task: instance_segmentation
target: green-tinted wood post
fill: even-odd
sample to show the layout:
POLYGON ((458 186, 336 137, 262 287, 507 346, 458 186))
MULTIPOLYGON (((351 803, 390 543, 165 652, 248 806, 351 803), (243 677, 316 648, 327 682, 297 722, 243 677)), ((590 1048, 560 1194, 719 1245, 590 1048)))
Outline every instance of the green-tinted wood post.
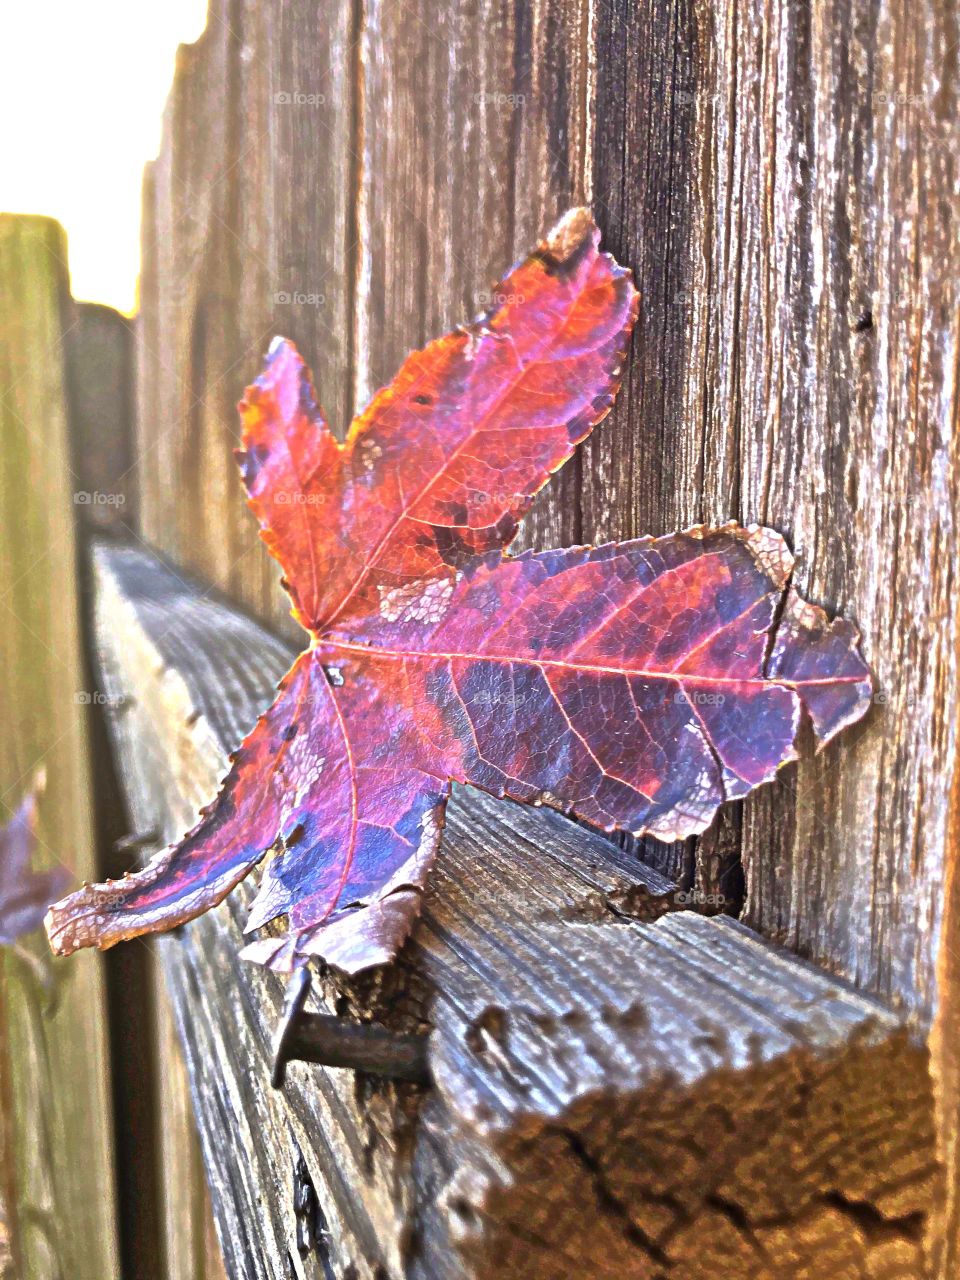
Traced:
MULTIPOLYGON (((44 766, 48 783, 39 805, 39 863, 62 862, 77 879, 92 877, 94 858, 91 791, 77 589, 74 502, 78 488, 69 461, 69 421, 64 363, 64 333, 71 323, 64 231, 54 222, 40 217, 0 216, 0 725, 0 821, 7 820, 39 767, 44 766)), ((0 1184, 8 1237, 18 1276, 71 1280, 105 1280, 118 1274, 111 1114, 100 959, 91 953, 72 963, 49 962, 45 939, 39 934, 26 940, 30 951, 51 970, 47 991, 36 968, 9 950, 0 953, 0 1096, 2 1107, 0 1184)))

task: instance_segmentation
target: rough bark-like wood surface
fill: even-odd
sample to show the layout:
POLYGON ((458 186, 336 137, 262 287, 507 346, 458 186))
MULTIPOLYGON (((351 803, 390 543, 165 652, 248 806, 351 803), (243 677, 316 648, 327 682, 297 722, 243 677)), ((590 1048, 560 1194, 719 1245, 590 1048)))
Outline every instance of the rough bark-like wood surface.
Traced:
MULTIPOLYGON (((85 686, 80 634, 74 534, 74 498, 82 486, 70 463, 70 410, 63 344, 75 320, 68 297, 65 236, 58 225, 47 219, 5 215, 0 216, 0 723, 0 824, 8 820, 41 765, 46 769, 47 789, 39 804, 39 865, 61 862, 80 880, 95 874, 85 686)), ((40 933, 24 940, 25 955, 4 947, 0 953, 0 1198, 17 1275, 41 1280, 104 1280, 117 1274, 112 1128, 101 958, 87 955, 76 968, 52 962, 40 933)))
MULTIPOLYGON (((458 792, 421 921, 397 965, 356 985, 323 978, 322 1001, 343 1016, 430 1030, 434 1087, 425 1091, 293 1063, 283 1094, 268 1089, 269 1037, 283 991, 276 977, 237 961, 241 927, 253 887, 243 884, 222 906, 157 944, 185 1054, 227 1270, 231 1278, 334 1275, 340 1277, 606 1277, 759 1277, 922 1276, 922 1241, 938 1183, 927 1052, 883 1006, 728 920, 678 911, 671 883, 610 844, 557 816, 458 792), (293 1246, 292 1165, 302 1150, 331 1234, 325 1256, 301 1263, 293 1246)), ((98 652, 113 712, 117 755, 137 823, 171 838, 183 832, 227 768, 226 755, 265 704, 291 656, 286 646, 139 550, 102 546, 96 554, 98 652)))

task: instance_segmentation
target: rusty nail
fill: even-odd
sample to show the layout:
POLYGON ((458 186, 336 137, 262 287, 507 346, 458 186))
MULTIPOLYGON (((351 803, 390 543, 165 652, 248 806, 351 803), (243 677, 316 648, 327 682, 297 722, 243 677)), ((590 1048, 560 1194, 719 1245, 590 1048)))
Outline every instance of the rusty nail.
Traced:
POLYGON ((296 1060, 356 1070, 389 1078, 401 1079, 423 1084, 430 1083, 426 1035, 396 1033, 380 1027, 347 1022, 338 1017, 305 1012, 304 1006, 311 984, 310 970, 302 965, 292 975, 288 984, 283 1010, 274 1035, 271 1081, 274 1088, 282 1088, 285 1082, 287 1062, 296 1060))

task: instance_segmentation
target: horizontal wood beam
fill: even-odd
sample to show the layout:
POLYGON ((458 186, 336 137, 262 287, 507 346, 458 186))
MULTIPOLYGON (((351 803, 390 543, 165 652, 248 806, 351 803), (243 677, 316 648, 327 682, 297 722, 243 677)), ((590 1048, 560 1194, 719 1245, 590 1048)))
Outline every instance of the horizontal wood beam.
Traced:
MULTIPOLYGON (((425 1089, 293 1062, 282 1094, 269 1089, 270 1038, 284 994, 278 978, 236 959, 253 885, 241 885, 219 909, 156 942, 183 1046, 220 1239, 231 1279, 333 1276, 349 1280, 551 1277, 807 1278, 923 1276, 923 1235, 939 1190, 927 1051, 897 1016, 842 982, 765 941, 732 919, 688 912, 673 884, 606 840, 557 815, 458 791, 416 933, 393 967, 352 983, 325 972, 317 981, 316 1009, 403 1030, 429 1031, 433 1087, 425 1089), (317 1249, 302 1260, 295 1245, 294 1167, 302 1153, 327 1228, 317 1249)), ((290 647, 141 549, 103 544, 95 549, 96 641, 118 763, 136 825, 162 843, 180 836, 213 794, 232 750, 268 702, 292 655, 290 647)))

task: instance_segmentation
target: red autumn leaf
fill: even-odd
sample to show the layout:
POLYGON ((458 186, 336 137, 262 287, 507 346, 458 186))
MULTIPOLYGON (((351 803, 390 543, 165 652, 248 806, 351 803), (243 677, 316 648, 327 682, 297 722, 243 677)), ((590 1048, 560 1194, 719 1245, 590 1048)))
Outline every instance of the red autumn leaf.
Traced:
POLYGON ((53 948, 62 953, 174 926, 215 905, 272 848, 247 929, 286 914, 288 933, 250 944, 244 954, 280 970, 317 955, 351 973, 392 958, 410 929, 440 836, 451 780, 527 803, 550 803, 608 831, 623 829, 671 840, 704 830, 723 801, 745 795, 791 758, 802 711, 822 744, 864 712, 872 689, 853 626, 801 601, 790 585, 792 558, 778 533, 755 526, 693 529, 656 539, 511 557, 505 551, 534 495, 607 411, 614 396, 637 301, 629 273, 598 251, 599 235, 587 210, 574 210, 498 288, 499 308, 410 356, 338 445, 318 412, 308 371, 290 342, 275 341, 264 372, 241 403, 245 447, 238 456, 251 504, 311 642, 281 683, 279 696, 242 745, 218 799, 186 838, 124 881, 122 895, 109 885, 82 889, 51 909, 47 924, 53 948))
POLYGON ((50 903, 62 893, 69 879, 68 871, 58 866, 42 871, 33 871, 32 864, 37 846, 37 794, 43 787, 42 774, 25 796, 9 821, 0 827, 0 945, 13 945, 22 937, 39 928, 50 903))

